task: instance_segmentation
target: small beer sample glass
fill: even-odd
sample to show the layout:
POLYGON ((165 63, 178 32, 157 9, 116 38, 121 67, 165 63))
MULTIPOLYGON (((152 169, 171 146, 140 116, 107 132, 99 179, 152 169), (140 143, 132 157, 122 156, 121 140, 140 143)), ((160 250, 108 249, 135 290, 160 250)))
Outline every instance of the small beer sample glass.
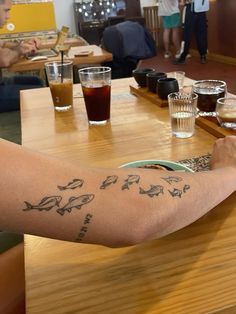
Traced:
POLYGON ((225 128, 229 128, 236 129, 236 98, 230 97, 228 98, 221 98, 217 99, 216 112, 216 116, 219 123, 221 127, 225 128))

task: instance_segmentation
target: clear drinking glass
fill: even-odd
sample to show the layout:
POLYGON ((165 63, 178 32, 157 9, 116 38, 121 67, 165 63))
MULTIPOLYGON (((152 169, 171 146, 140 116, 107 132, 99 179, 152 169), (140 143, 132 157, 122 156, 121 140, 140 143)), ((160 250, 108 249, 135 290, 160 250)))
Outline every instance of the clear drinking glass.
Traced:
POLYGON ((224 81, 216 80, 199 80, 201 81, 197 81, 193 84, 192 91, 198 95, 198 104, 197 102, 198 114, 201 116, 216 116, 215 112, 217 99, 220 98, 225 97, 227 93, 227 86, 225 82, 224 81))
POLYGON ((104 125, 109 121, 110 117, 110 105, 111 83, 111 68, 107 67, 90 67, 79 70, 79 76, 82 87, 84 98, 88 119, 89 125, 104 125))
POLYGON ((184 86, 185 72, 183 71, 173 71, 175 72, 171 72, 167 73, 167 77, 174 78, 178 81, 179 89, 180 90, 182 90, 184 86))
POLYGON ((181 138, 186 138, 190 137, 194 134, 195 128, 195 120, 196 116, 197 106, 198 95, 194 93, 175 92, 177 93, 172 93, 168 95, 169 112, 170 114, 172 133, 174 137, 181 138))
POLYGON ((51 93, 54 105, 55 111, 66 111, 72 107, 73 103, 73 65, 71 61, 61 63, 61 61, 56 61, 52 62, 49 62, 45 64, 46 73, 51 93))
POLYGON ((221 98, 217 99, 216 112, 216 116, 219 123, 221 127, 225 128, 229 128, 236 129, 236 98, 231 98, 221 98))

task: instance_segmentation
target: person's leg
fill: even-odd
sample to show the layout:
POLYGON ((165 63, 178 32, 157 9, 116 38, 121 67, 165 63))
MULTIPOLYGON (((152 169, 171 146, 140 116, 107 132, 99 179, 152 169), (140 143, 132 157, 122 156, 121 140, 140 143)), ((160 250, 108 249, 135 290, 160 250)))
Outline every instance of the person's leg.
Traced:
POLYGON ((180 51, 180 44, 179 31, 179 27, 175 27, 177 28, 173 28, 172 31, 172 40, 175 47, 176 54, 178 54, 180 51))
POLYGON ((206 56, 208 47, 207 30, 207 21, 206 14, 205 12, 201 12, 196 14, 197 16, 195 32, 197 44, 197 46, 200 56, 202 64, 206 62, 206 56))
POLYGON ((182 46, 181 53, 180 57, 174 61, 174 64, 180 64, 185 63, 186 56, 188 55, 189 51, 190 44, 191 40, 192 33, 194 28, 194 14, 191 10, 191 4, 187 4, 184 8, 184 13, 183 11, 184 17, 184 21, 183 38, 183 42, 182 46))
POLYGON ((44 86, 43 82, 40 78, 31 76, 15 76, 7 78, 3 79, 3 84, 0 85, 0 112, 2 112, 15 111, 20 109, 20 90, 27 89, 39 88, 44 86))
POLYGON ((164 28, 163 33, 163 41, 165 52, 165 56, 167 59, 170 55, 169 48, 170 30, 171 29, 166 28, 164 28))
POLYGON ((176 56, 177 55, 180 53, 180 39, 179 35, 180 19, 180 13, 176 13, 176 14, 171 15, 171 30, 172 34, 171 36, 173 44, 174 44, 176 56))
MULTIPOLYGON (((37 86, 37 88, 43 87, 44 85, 44 83, 42 79, 41 79, 37 76, 28 76, 21 75, 17 76, 14 76, 8 79, 8 84, 22 85, 23 87, 26 86, 37 86)), ((24 89, 26 89, 25 87, 24 89)))
POLYGON ((164 57, 166 58, 170 57, 169 46, 170 37, 170 33, 171 25, 170 16, 162 16, 163 28, 163 41, 165 52, 165 53, 164 57))

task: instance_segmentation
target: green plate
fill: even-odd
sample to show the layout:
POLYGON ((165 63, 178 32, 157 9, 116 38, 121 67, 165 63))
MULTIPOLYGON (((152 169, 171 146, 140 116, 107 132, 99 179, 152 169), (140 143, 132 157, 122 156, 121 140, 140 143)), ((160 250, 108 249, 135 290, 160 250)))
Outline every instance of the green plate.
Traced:
POLYGON ((139 161, 135 161, 124 164, 119 167, 122 168, 135 168, 144 166, 147 164, 157 164, 161 166, 166 166, 170 168, 175 171, 192 172, 193 172, 193 170, 181 164, 170 161, 164 160, 137 160, 139 161))

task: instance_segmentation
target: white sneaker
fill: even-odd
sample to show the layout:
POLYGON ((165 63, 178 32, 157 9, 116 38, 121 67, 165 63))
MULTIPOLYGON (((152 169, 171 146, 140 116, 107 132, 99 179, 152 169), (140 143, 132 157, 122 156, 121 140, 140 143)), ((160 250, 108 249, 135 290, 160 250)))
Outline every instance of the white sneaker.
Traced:
MULTIPOLYGON (((180 58, 181 54, 180 52, 178 53, 176 53, 175 57, 176 59, 180 58)), ((191 58, 191 54, 188 54, 186 57, 186 59, 189 58, 191 58)))
POLYGON ((175 56, 176 60, 177 59, 181 56, 181 52, 177 52, 175 56))
POLYGON ((171 53, 170 52, 166 52, 164 55, 164 58, 168 58, 171 57, 171 53))

